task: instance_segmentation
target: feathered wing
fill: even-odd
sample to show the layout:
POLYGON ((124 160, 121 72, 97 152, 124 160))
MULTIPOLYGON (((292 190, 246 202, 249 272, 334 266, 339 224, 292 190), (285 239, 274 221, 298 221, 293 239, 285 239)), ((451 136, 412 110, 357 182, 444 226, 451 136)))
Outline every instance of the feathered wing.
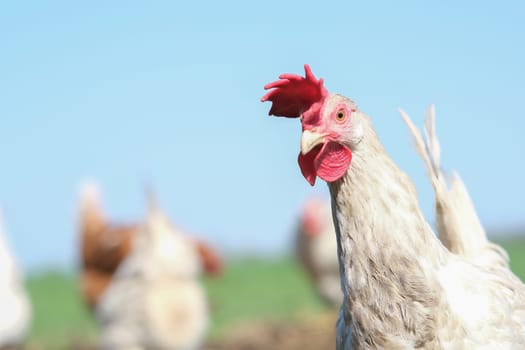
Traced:
POLYGON ((440 147, 435 126, 435 107, 431 105, 425 117, 424 137, 406 113, 400 109, 401 116, 406 124, 412 136, 416 150, 423 160, 435 194, 435 210, 437 230, 441 241, 451 252, 473 261, 485 264, 496 264, 508 267, 508 255, 501 247, 488 241, 485 231, 480 221, 471 199, 465 186, 458 174, 454 172, 447 181, 440 167, 440 147))

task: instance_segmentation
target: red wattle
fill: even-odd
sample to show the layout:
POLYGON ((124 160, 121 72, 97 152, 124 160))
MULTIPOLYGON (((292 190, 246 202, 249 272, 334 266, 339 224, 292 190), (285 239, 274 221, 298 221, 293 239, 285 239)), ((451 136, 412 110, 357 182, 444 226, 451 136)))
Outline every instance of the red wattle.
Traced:
POLYGON ((328 142, 323 147, 317 156, 314 161, 314 166, 316 170, 316 174, 322 179, 327 182, 333 182, 341 178, 345 174, 349 167, 352 159, 352 153, 347 147, 335 142, 328 142))
POLYGON ((347 147, 335 142, 328 142, 324 144, 319 145, 305 155, 304 156, 301 152, 298 157, 298 162, 302 173, 305 178, 313 187, 315 183, 317 175, 326 182, 332 182, 338 180, 345 174, 349 167, 352 159, 352 153, 347 147))
POLYGON ((305 155, 299 152, 298 161, 300 168, 302 174, 309 183, 313 186, 316 180, 316 172, 314 164, 315 159, 321 150, 322 146, 323 145, 319 145, 305 155))

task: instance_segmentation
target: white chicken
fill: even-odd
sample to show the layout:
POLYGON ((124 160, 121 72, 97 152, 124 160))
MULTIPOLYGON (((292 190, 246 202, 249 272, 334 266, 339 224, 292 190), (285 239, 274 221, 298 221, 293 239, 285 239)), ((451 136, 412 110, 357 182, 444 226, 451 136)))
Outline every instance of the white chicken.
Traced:
POLYGON ((172 226, 156 205, 150 205, 149 212, 144 224, 134 237, 131 252, 120 265, 96 308, 96 314, 101 326, 101 348, 107 350, 146 349, 163 349, 186 350, 196 349, 201 345, 206 333, 208 322, 208 308, 205 293, 198 279, 201 269, 200 258, 192 241, 181 232, 172 226))
POLYGON ((23 276, 14 258, 11 253, 4 234, 2 218, 0 216, 0 349, 20 346, 24 341, 30 326, 31 318, 31 306, 23 282, 23 276))
MULTIPOLYGON (((261 100, 273 102, 269 115, 300 118, 302 126, 301 150, 298 160, 303 177, 313 186, 318 176, 328 183, 338 244, 338 254, 344 298, 337 325, 337 349, 525 349, 525 286, 508 268, 505 254, 485 237, 465 188, 459 180, 449 188, 436 186, 439 233, 443 243, 436 236, 420 210, 416 191, 408 176, 397 167, 382 145, 369 117, 359 109, 354 101, 342 95, 329 93, 322 79, 316 79, 309 67, 305 64, 305 76, 282 74, 279 80, 264 86, 270 90, 261 100), (451 206, 444 212, 442 206, 451 206)), ((432 143, 437 141, 433 127, 428 128, 430 150, 423 151, 424 147, 417 146, 434 168, 438 165, 439 153, 432 143)))
POLYGON ((337 253, 337 244, 334 226, 329 202, 318 198, 312 198, 307 200, 300 216, 296 234, 296 254, 313 282, 318 293, 325 302, 331 306, 339 306, 342 301, 342 294, 337 253))

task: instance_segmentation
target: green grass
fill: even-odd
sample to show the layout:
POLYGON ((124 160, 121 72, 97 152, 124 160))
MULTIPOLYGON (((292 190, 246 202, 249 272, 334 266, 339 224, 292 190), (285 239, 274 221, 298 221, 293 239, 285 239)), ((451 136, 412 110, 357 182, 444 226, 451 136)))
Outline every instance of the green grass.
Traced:
POLYGON ((75 277, 63 273, 53 272, 46 272, 30 277, 27 282, 27 286, 33 307, 33 321, 28 343, 42 346, 46 349, 63 349, 75 340, 93 341, 96 336, 96 325, 80 298, 75 277))
POLYGON ((266 261, 254 259, 239 260, 230 264, 226 273, 220 280, 206 280, 205 285, 207 289, 213 314, 213 327, 211 332, 212 336, 220 335, 230 327, 249 320, 258 319, 288 319, 323 310, 322 305, 312 289, 303 272, 293 259, 286 258, 273 261, 266 261))
MULTIPOLYGON (((237 259, 230 262, 224 275, 217 279, 208 279, 204 281, 210 301, 213 317, 210 337, 219 337, 226 334, 235 327, 253 321, 266 319, 285 320, 298 319, 305 315, 323 311, 323 306, 314 293, 304 273, 292 258, 282 258, 272 260, 250 259, 237 259)), ((75 341, 95 342, 97 334, 97 327, 92 317, 85 307, 78 292, 75 276, 61 273, 47 272, 30 277, 27 284, 33 305, 34 317, 29 343, 40 349, 63 349, 75 341)), ((502 243, 511 256, 511 265, 514 271, 521 279, 525 281, 525 240, 513 240, 502 243)))
POLYGON ((510 259, 510 265, 515 274, 520 277, 522 281, 525 281, 525 239, 514 239, 503 242, 497 242, 500 244, 506 249, 509 255, 510 259))

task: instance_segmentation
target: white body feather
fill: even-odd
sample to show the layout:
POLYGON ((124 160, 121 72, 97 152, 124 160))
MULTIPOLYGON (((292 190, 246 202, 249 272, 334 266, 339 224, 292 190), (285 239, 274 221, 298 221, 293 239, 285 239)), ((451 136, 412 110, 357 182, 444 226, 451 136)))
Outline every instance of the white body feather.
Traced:
POLYGON ((16 263, 7 243, 3 230, 2 223, 0 217, 0 348, 3 346, 12 346, 21 344, 24 340, 28 332, 31 320, 31 306, 26 292, 24 287, 22 274, 16 263))

